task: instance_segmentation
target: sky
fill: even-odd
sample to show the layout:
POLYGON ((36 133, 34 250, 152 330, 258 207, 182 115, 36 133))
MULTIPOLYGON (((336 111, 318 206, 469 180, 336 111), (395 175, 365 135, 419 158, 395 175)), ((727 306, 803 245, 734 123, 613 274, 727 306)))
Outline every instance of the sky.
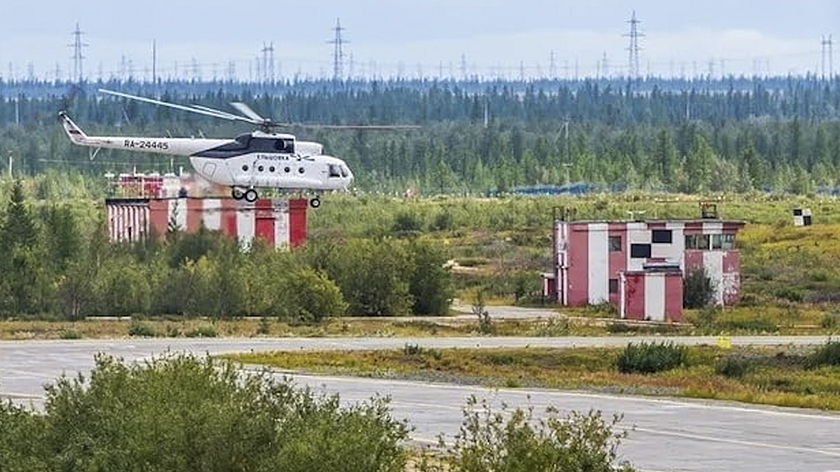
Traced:
MULTIPOLYGON (((821 39, 832 34, 840 51, 840 2, 832 0, 710 0, 702 1, 664 0, 587 0, 574 2, 563 0, 332 0, 284 1, 82 0, 74 2, 48 2, 33 0, 4 0, 0 9, 0 77, 24 78, 30 74, 54 80, 56 72, 65 79, 73 70, 72 32, 78 22, 85 42, 83 72, 88 79, 125 75, 145 76, 152 65, 152 43, 156 43, 158 76, 225 78, 230 72, 240 79, 255 79, 266 72, 261 51, 264 45, 274 44, 274 77, 333 75, 333 28, 340 17, 344 40, 343 75, 462 77, 465 65, 467 74, 507 78, 612 76, 628 74, 628 21, 635 10, 640 32, 639 73, 666 76, 694 76, 698 74, 789 74, 822 73, 821 39)), ((840 54, 834 54, 833 71, 840 70, 840 54)))

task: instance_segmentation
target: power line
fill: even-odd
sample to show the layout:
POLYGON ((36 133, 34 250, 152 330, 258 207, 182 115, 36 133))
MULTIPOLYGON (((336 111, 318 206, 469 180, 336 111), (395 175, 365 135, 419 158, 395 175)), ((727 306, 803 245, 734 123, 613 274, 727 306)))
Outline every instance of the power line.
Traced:
POLYGON ((343 45, 350 42, 342 37, 342 31, 347 29, 340 26, 340 18, 337 18, 336 25, 333 29, 334 33, 334 39, 327 41, 328 44, 334 44, 333 63, 334 80, 341 80, 343 76, 343 62, 344 56, 343 45))
POLYGON ((71 34, 74 39, 73 44, 67 46, 74 48, 73 49, 74 53, 72 58, 74 62, 74 78, 77 78, 80 83, 83 81, 83 62, 85 58, 83 54, 83 48, 87 47, 90 45, 82 42, 82 35, 85 34, 81 30, 77 21, 75 30, 71 34))
POLYGON ((833 76, 833 45, 832 36, 828 35, 827 37, 823 36, 821 39, 821 69, 822 77, 824 78, 833 76), (825 68, 828 64, 828 69, 825 68), (828 70, 828 74, 825 73, 828 70))
POLYGON ((639 61, 639 53, 640 49, 639 42, 639 38, 646 36, 639 32, 638 25, 642 22, 636 18, 635 10, 632 13, 631 19, 626 22, 630 25, 629 33, 625 34, 624 37, 629 37, 628 56, 628 75, 630 79, 638 79, 640 70, 639 61))

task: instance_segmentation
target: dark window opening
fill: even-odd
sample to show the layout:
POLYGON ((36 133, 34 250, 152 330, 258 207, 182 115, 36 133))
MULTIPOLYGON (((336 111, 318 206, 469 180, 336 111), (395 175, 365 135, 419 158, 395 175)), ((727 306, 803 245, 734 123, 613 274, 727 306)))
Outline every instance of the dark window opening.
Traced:
POLYGON ((305 171, 303 167, 300 167, 298 170, 300 174, 304 174, 305 171))
POLYGON ((279 139, 275 141, 275 148, 278 152, 283 153, 290 153, 288 154, 294 153, 294 140, 289 140, 279 139))
POLYGON ((622 236, 609 236, 608 243, 609 241, 609 252, 620 252, 622 249, 622 236))
POLYGON ((284 172, 288 173, 290 172, 290 168, 289 167, 285 167, 284 170, 284 172))
POLYGON ((242 170, 247 172, 249 168, 248 165, 243 165, 242 168, 242 170))
POLYGON ((329 177, 332 178, 337 178, 341 177, 341 171, 338 165, 333 164, 329 164, 329 177))
POLYGON ((651 258, 651 244, 631 244, 630 254, 632 258, 651 258))
POLYGON ((652 231, 652 243, 671 244, 672 242, 672 230, 656 229, 652 231))
POLYGON ((264 165, 263 167, 262 165, 258 167, 259 172, 263 172, 264 170, 264 165))
POLYGON ((618 293, 619 289, 619 283, 618 279, 609 279, 609 293, 612 294, 618 293))
POLYGON ((270 168, 269 166, 269 170, 271 173, 275 172, 275 167, 271 166, 270 168))

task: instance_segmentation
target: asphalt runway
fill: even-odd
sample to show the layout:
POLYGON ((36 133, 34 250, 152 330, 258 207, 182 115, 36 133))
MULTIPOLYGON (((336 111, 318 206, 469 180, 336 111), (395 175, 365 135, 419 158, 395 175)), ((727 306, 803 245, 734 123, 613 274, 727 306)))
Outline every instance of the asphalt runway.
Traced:
MULTIPOLYGON (((459 430, 462 406, 470 395, 513 406, 533 406, 538 412, 550 405, 564 411, 597 409, 609 416, 616 412, 625 415, 621 426, 630 430, 630 436, 620 448, 621 457, 645 471, 840 471, 840 415, 808 410, 757 407, 731 403, 647 398, 574 392, 518 389, 499 389, 390 380, 293 375, 294 382, 328 393, 340 393, 344 402, 362 401, 376 395, 390 395, 395 418, 406 418, 415 429, 411 437, 420 442, 434 442, 439 434, 450 436, 459 430)), ((652 338, 584 338, 341 338, 227 339, 198 340, 192 339, 42 341, 18 341, 0 342, 0 394, 17 402, 39 405, 43 397, 43 386, 62 374, 73 375, 86 372, 92 367, 94 353, 103 352, 132 361, 168 351, 217 354, 226 352, 279 349, 366 349, 399 348, 408 343, 432 347, 575 346, 620 345, 652 338)), ((812 344, 824 342, 826 337, 732 337, 733 344, 812 344)), ((674 342, 690 344, 715 343, 717 338, 680 338, 674 342)))

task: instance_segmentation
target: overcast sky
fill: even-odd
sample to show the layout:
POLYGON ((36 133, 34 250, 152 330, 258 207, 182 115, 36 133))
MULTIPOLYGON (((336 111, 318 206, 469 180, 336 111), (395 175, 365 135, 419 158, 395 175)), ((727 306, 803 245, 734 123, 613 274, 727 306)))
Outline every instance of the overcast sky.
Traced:
MULTIPOLYGON (((25 77, 31 68, 38 77, 54 78, 57 67, 65 77, 73 68, 70 34, 78 20, 86 44, 84 67, 86 77, 109 76, 130 65, 139 77, 152 63, 152 40, 157 41, 159 75, 192 76, 191 64, 195 61, 203 79, 225 76, 232 61, 238 78, 247 79, 257 75, 255 63, 264 43, 274 43, 277 76, 332 74, 332 36, 336 18, 340 18, 346 40, 344 72, 356 74, 417 76, 461 75, 462 56, 470 73, 517 78, 523 71, 528 77, 549 75, 553 50, 555 75, 574 75, 576 62, 579 76, 627 74, 628 19, 634 9, 640 22, 640 70, 658 75, 692 75, 696 73, 783 73, 821 72, 821 36, 834 34, 840 50, 840 2, 829 0, 705 0, 639 0, 632 2, 613 0, 556 1, 544 0, 350 0, 266 1, 90 0, 57 2, 3 0, 3 20, 0 30, 0 76, 8 77, 10 63, 14 77, 25 77)), ((834 71, 840 70, 840 55, 836 54, 834 71)))

